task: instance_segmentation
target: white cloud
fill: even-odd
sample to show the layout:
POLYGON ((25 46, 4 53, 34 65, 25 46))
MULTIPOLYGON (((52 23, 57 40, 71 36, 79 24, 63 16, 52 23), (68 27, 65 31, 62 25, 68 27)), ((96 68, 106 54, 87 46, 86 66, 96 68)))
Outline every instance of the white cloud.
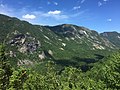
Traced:
POLYGON ((79 16, 81 16, 86 12, 88 11, 86 10, 82 10, 84 11, 81 11, 77 13, 70 15, 71 18, 79 16))
POLYGON ((57 15, 61 13, 61 11, 57 10, 53 11, 49 11, 48 14, 53 15, 57 15))
POLYGON ((98 4, 99 7, 106 4, 107 2, 108 1, 110 0, 103 0, 104 1, 99 1, 98 4))
MULTIPOLYGON (((59 22, 60 24, 60 22, 68 20, 69 16, 70 15, 63 14, 65 13, 60 10, 53 10, 52 12, 52 10, 48 12, 46 12, 38 10, 32 11, 34 10, 29 10, 29 8, 24 6, 22 9, 18 9, 14 8, 11 6, 11 7, 6 4, 4 4, 0 2, 0 14, 9 15, 7 16, 15 17, 19 18, 19 19, 27 21, 33 24, 47 24, 45 23, 54 24, 49 20, 54 20, 52 22, 56 23, 56 21, 58 21, 57 24, 59 22), (38 19, 35 19, 36 18, 38 19)), ((50 2, 51 4, 55 4, 52 2, 52 3, 50 2)), ((38 7, 41 8, 43 7, 38 7)))
POLYGON ((57 6, 59 4, 56 2, 50 2, 48 1, 47 3, 48 5, 53 4, 57 6))
POLYGON ((70 17, 69 16, 61 13, 61 11, 57 10, 53 11, 50 11, 46 13, 42 12, 37 11, 39 12, 34 12, 35 16, 36 14, 37 16, 43 18, 41 17, 45 18, 47 17, 48 18, 52 18, 56 20, 66 19, 70 17))
POLYGON ((27 19, 35 19, 37 17, 35 15, 25 14, 27 15, 23 15, 22 18, 27 19))
POLYGON ((99 7, 103 5, 99 0, 98 5, 99 7))
POLYGON ((46 19, 50 19, 51 18, 57 20, 68 19, 69 17, 69 16, 64 14, 64 13, 61 12, 63 11, 56 10, 54 11, 45 12, 37 11, 31 12, 38 17, 45 18, 46 19))
POLYGON ((107 2, 109 0, 104 0, 102 1, 107 2))
POLYGON ((109 18, 109 19, 106 20, 109 22, 111 22, 113 20, 109 18))
POLYGON ((81 0, 81 4, 85 2, 85 0, 81 0))
POLYGON ((56 2, 53 3, 56 5, 58 5, 58 3, 56 2))
POLYGON ((73 10, 76 10, 81 8, 81 6, 77 6, 73 7, 73 10))

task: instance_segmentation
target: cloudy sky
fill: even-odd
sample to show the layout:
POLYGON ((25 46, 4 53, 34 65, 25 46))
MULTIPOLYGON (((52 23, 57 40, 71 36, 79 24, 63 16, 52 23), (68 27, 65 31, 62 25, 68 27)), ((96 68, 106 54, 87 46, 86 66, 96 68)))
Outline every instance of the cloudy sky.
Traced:
POLYGON ((120 32, 120 0, 0 0, 0 13, 3 14, 18 18, 22 20, 25 20, 33 24, 45 25, 49 25, 68 24, 73 24, 81 26, 84 26, 91 29, 95 30, 99 32, 108 31, 116 31, 120 32))

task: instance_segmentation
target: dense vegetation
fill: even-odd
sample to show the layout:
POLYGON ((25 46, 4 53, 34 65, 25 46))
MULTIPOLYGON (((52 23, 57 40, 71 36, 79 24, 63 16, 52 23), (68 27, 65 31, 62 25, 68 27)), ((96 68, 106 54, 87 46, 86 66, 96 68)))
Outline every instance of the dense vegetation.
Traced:
MULTIPOLYGON (((12 59, 9 60, 12 65, 16 65, 21 61, 22 65, 24 64, 22 62, 26 61, 25 65, 29 63, 29 62, 33 63, 42 61, 44 57, 45 58, 51 58, 49 54, 56 60, 61 60, 55 62, 60 63, 66 62, 71 60, 68 59, 73 59, 73 62, 75 58, 79 58, 83 60, 84 58, 87 59, 96 59, 96 55, 94 54, 104 55, 108 54, 117 49, 118 49, 119 43, 117 46, 101 35, 97 32, 81 26, 78 26, 70 24, 64 24, 50 27, 50 26, 33 25, 25 21, 20 20, 16 18, 0 14, 0 43, 5 43, 7 47, 7 52, 12 59), (42 60, 41 59, 39 56, 43 56, 42 60), (51 51, 51 53, 48 52, 51 51), (64 61, 62 60, 65 59, 64 61)), ((117 36, 116 40, 111 39, 113 40, 111 41, 115 41, 119 42, 119 38, 117 36)), ((116 37, 116 35, 113 36, 116 37)))
POLYGON ((115 30, 114 32, 106 32, 99 34, 102 36, 106 38, 115 45, 119 47, 120 47, 120 41, 119 43, 120 37, 119 38, 120 34, 119 32, 118 34, 115 30))
POLYGON ((78 68, 70 66, 68 68, 67 65, 64 69, 60 70, 56 70, 55 65, 56 67, 56 63, 52 61, 48 61, 45 65, 44 69, 44 73, 38 72, 35 71, 24 67, 20 67, 16 69, 14 69, 9 63, 6 55, 5 54, 5 50, 4 45, 0 45, 0 89, 3 90, 119 90, 120 88, 120 51, 116 52, 100 61, 96 63, 92 69, 87 71, 88 72, 83 72, 78 68))
POLYGON ((22 21, 16 18, 13 18, 0 14, 0 43, 5 43, 0 45, 0 90, 119 90, 120 86, 120 51, 116 52, 119 47, 119 43, 117 43, 120 39, 119 33, 115 34, 113 33, 109 34, 101 35, 95 31, 87 29, 87 28, 69 24, 65 24, 51 27, 47 26, 33 25, 25 21, 22 21), (108 37, 104 37, 107 35, 108 37))

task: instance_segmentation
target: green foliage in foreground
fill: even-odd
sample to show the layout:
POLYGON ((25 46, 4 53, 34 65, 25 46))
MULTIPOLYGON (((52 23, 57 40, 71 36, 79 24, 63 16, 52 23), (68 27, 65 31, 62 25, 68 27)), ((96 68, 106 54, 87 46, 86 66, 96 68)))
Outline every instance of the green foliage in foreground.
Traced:
POLYGON ((56 64, 53 62, 49 61, 46 65, 46 69, 45 73, 38 73, 27 69, 21 68, 17 70, 16 70, 10 66, 5 57, 4 47, 1 44, 0 47, 0 90, 119 90, 120 86, 120 52, 118 52, 106 58, 102 61, 98 63, 89 71, 85 73, 84 71, 84 73, 79 69, 71 67, 65 67, 64 70, 58 71, 56 71, 54 65, 56 64))

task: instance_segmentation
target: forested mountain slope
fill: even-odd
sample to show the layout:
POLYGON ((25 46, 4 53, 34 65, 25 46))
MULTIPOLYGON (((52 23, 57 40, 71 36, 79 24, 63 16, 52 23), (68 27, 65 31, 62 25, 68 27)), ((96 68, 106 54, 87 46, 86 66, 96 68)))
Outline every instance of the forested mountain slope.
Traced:
POLYGON ((0 43, 5 43, 7 51, 7 53, 6 53, 10 58, 11 59, 15 59, 15 61, 12 60, 10 61, 18 66, 25 65, 31 65, 37 62, 40 62, 46 59, 59 60, 65 60, 67 61, 71 59, 72 60, 76 60, 76 58, 81 58, 82 60, 86 59, 90 59, 94 61, 95 57, 96 59, 96 55, 99 56, 99 55, 102 56, 109 54, 108 53, 113 51, 117 49, 119 45, 117 45, 111 42, 107 39, 102 36, 97 32, 93 30, 91 30, 87 28, 74 25, 70 24, 64 24, 56 26, 50 27, 52 26, 47 26, 33 25, 25 21, 22 21, 16 18, 7 16, 0 14, 0 43))
POLYGON ((101 33, 101 37, 102 36, 106 38, 111 42, 118 47, 120 47, 120 33, 116 32, 103 32, 105 33, 101 33))
POLYGON ((0 14, 0 90, 119 90, 120 86, 120 52, 118 49, 120 48, 119 39, 119 33, 115 32, 104 33, 100 34, 97 32, 84 27, 70 24, 65 24, 54 26, 47 26, 33 25, 25 21, 22 21, 16 18, 7 16, 0 14))
MULTIPOLYGON (((26 68, 26 69, 22 67, 16 70, 13 68, 11 66, 7 61, 9 60, 7 58, 6 60, 5 51, 3 45, 0 45, 0 89, 3 90, 119 90, 120 86, 120 51, 117 52, 105 58, 99 62, 94 65, 94 67, 90 70, 86 72, 82 72, 81 69, 76 68, 71 66, 70 67, 66 67, 62 70, 56 70, 55 66, 57 65, 55 63, 50 61, 46 63, 45 67, 43 68, 46 70, 41 73, 42 72, 36 72, 30 69, 26 68)), ((41 70, 40 68, 39 70, 41 70)))

